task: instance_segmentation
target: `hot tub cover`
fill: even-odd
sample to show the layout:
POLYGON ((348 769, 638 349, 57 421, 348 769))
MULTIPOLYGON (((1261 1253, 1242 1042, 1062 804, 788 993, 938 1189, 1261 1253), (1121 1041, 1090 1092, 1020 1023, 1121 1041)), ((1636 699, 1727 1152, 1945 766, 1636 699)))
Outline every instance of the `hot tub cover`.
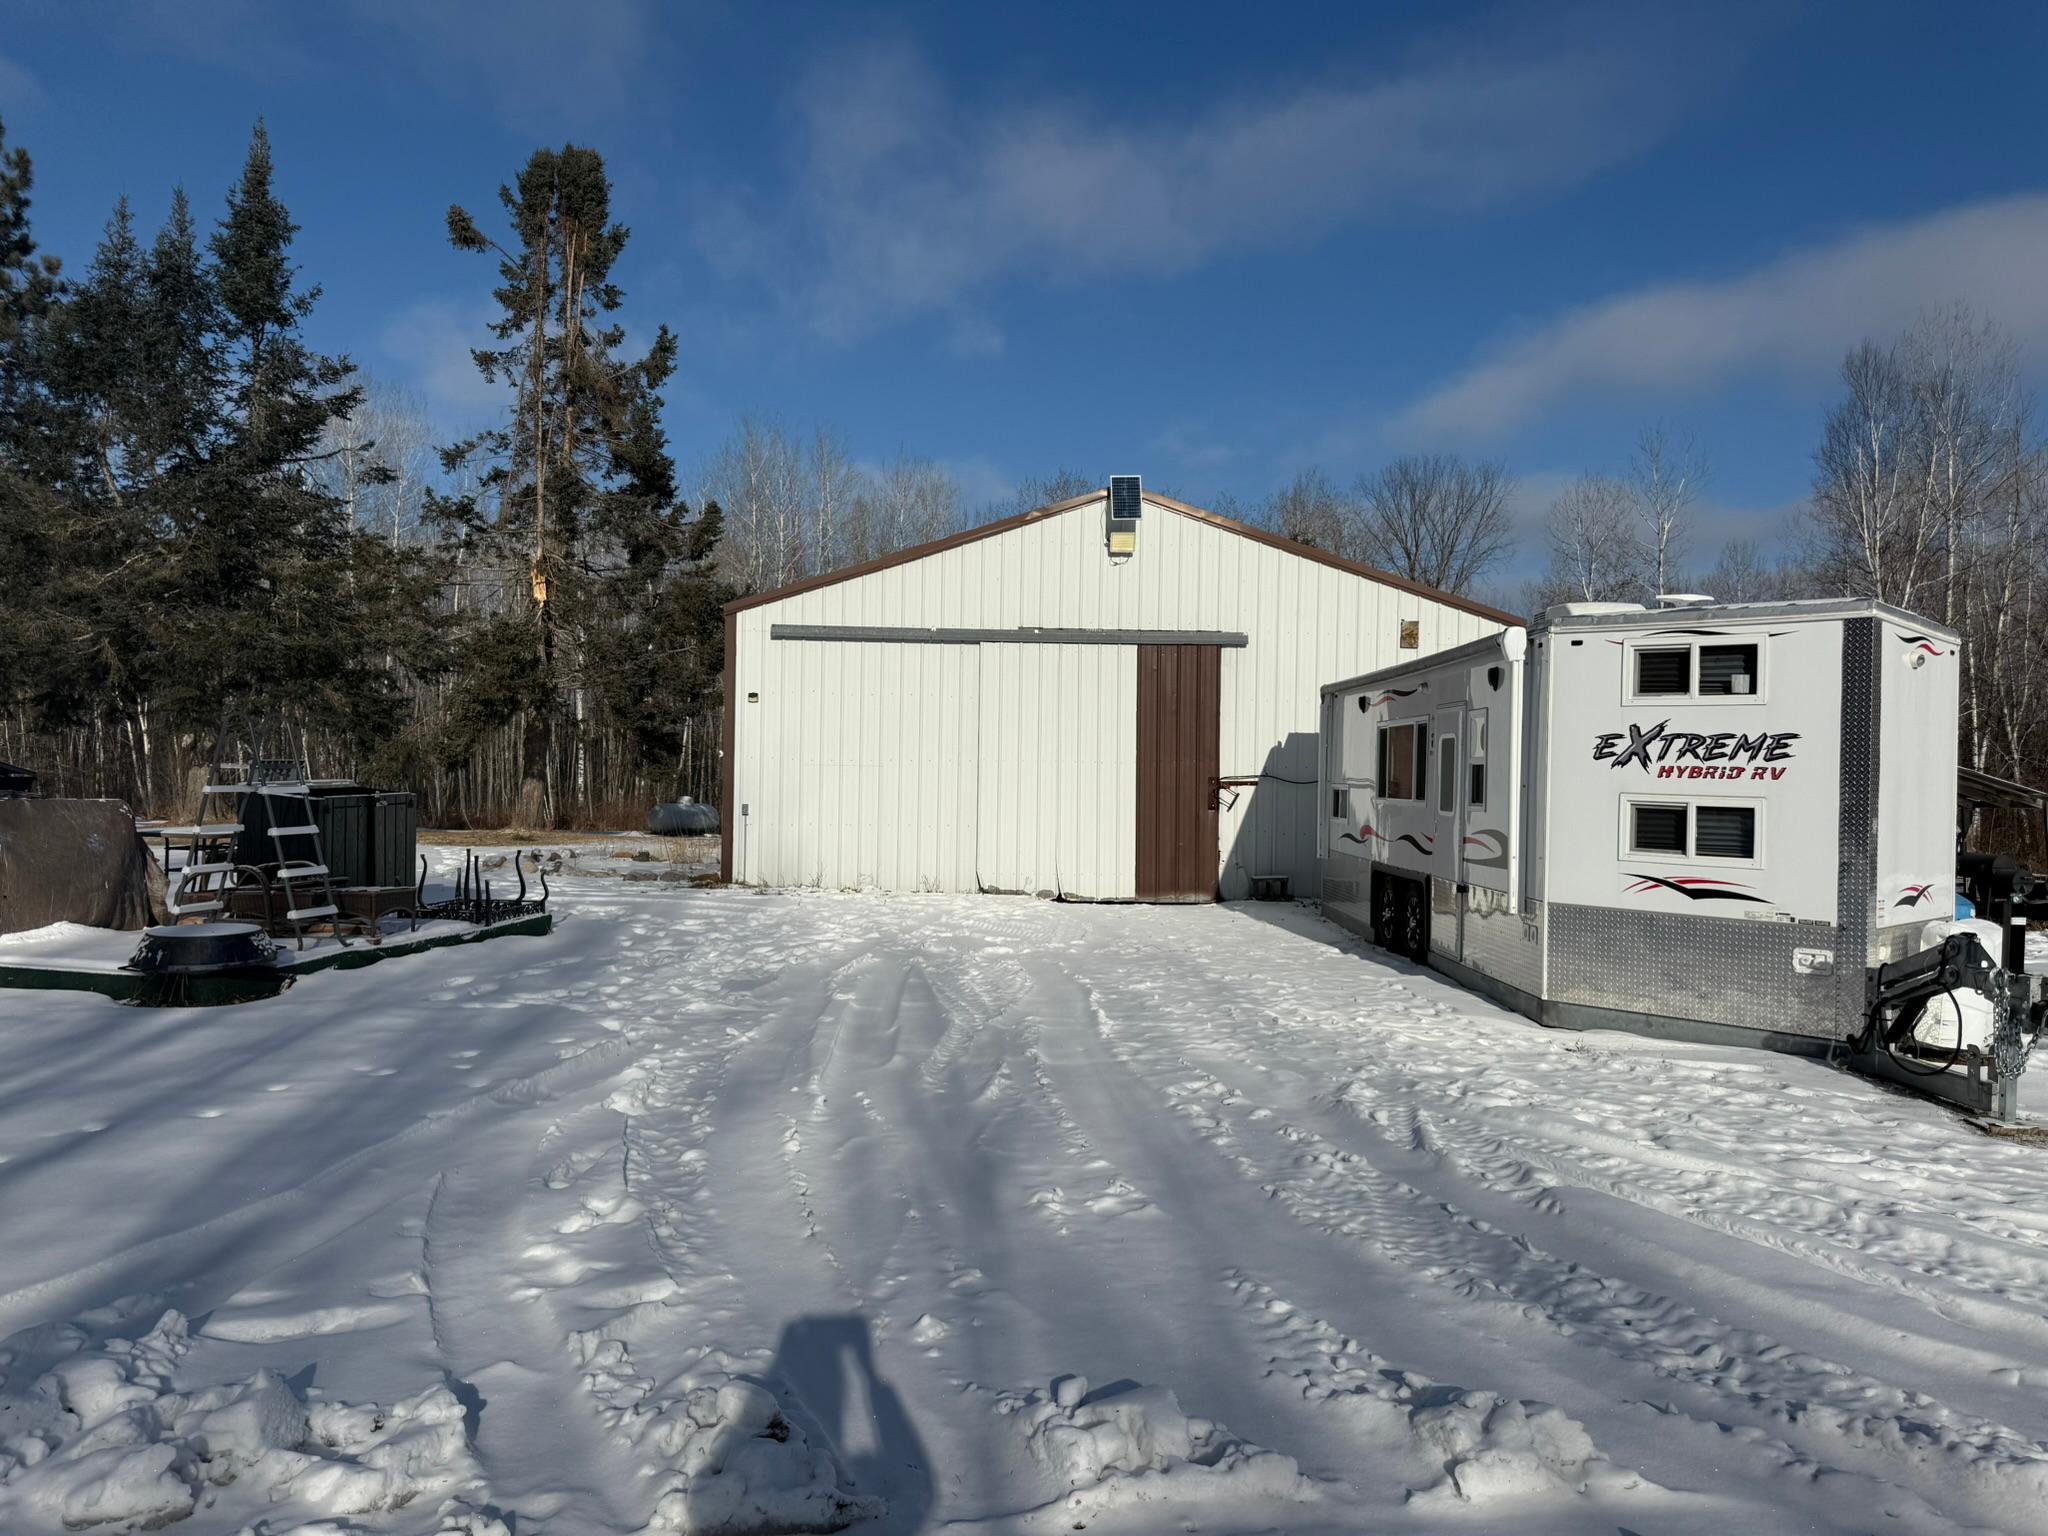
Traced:
POLYGON ((162 876, 136 831, 132 811, 118 800, 0 799, 0 934, 24 931, 64 921, 100 928, 139 929, 161 920, 162 876))

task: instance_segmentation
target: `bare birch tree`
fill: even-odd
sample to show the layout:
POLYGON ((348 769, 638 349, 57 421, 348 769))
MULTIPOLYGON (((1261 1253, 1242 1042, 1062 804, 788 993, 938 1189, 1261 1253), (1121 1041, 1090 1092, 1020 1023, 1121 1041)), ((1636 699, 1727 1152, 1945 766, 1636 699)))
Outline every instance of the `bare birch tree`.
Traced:
POLYGON ((1652 427, 1641 433, 1627 479, 1637 525, 1635 542, 1640 562, 1639 580, 1649 601, 1669 591, 1687 543, 1691 514, 1707 474, 1705 461, 1692 444, 1672 445, 1661 427, 1652 427))
POLYGON ((1544 591, 1552 601, 1613 601, 1630 594, 1640 562, 1634 529, 1635 505, 1628 486, 1610 477, 1584 475, 1575 480, 1554 500, 1545 522, 1550 567, 1544 591))
POLYGON ((929 460, 900 454, 891 464, 861 477, 844 533, 844 555, 849 564, 865 561, 944 536, 961 527, 962 509, 959 482, 929 460))
POLYGON ((1970 542, 1971 524, 1986 511, 1999 478, 2007 471, 2009 433, 2021 400, 2012 342, 1989 323, 1980 323, 1967 308, 1960 305, 1924 314, 1901 343, 1901 365, 1911 383, 1913 405, 1909 443, 1928 537, 1939 540, 1941 560, 1941 606, 1936 616, 1953 625, 1958 617, 1960 563, 1970 542))
POLYGON ((1829 414, 1816 455, 1816 473, 1809 514, 1833 579, 1844 591, 1911 607, 1928 578, 1930 531, 1908 460, 1913 413, 1913 391, 1896 349, 1866 342, 1851 350, 1840 373, 1847 393, 1829 414))
POLYGON ((718 503, 726 518, 721 550, 724 577, 741 592, 755 592, 870 559, 950 533, 961 525, 961 493, 956 479, 930 460, 904 455, 874 472, 854 463, 834 431, 814 429, 807 447, 784 428, 747 418, 713 454, 701 477, 700 498, 718 503))
POLYGON ((379 380, 367 384, 362 399, 350 413, 329 423, 310 470, 318 487, 344 503, 352 524, 381 536, 394 550, 418 537, 426 494, 432 482, 433 424, 423 401, 413 394, 379 380))

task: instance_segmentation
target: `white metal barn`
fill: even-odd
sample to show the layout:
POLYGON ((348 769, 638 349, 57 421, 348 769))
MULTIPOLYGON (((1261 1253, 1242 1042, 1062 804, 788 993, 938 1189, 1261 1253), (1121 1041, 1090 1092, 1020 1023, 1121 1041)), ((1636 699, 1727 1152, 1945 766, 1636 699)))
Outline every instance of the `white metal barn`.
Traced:
POLYGON ((1097 900, 1209 900, 1250 895, 1257 880, 1284 879, 1296 895, 1315 891, 1317 740, 1321 682, 1469 642, 1516 622, 1512 617, 1141 490, 1133 476, 1106 489, 728 605, 723 753, 726 879, 746 884, 1028 893, 1097 900))

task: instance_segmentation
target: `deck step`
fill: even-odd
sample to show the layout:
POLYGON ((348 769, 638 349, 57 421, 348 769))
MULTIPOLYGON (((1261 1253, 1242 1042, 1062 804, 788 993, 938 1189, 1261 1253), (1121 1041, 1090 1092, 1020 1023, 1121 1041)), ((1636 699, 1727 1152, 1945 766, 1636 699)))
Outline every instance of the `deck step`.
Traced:
POLYGON ((173 872, 182 878, 198 875, 209 875, 233 870, 238 867, 232 862, 225 863, 208 863, 183 865, 173 872))
POLYGON ((266 796, 293 798, 305 798, 308 792, 306 784, 296 782, 266 784, 255 786, 258 792, 266 796))
POLYGON ((291 826, 270 828, 270 834, 275 840, 290 836, 304 836, 316 834, 320 829, 315 825, 308 824, 291 826))
POLYGON ((331 873, 326 865, 308 864, 306 865, 281 865, 276 872, 276 878, 288 882, 292 882, 325 876, 331 873))
POLYGON ((289 910, 285 913, 286 919, 293 922, 336 915, 339 909, 333 905, 323 905, 315 907, 289 910))
POLYGON ((224 909, 224 903, 217 901, 203 903, 189 904, 170 902, 166 904, 168 912, 175 916, 179 916, 217 912, 224 909))
POLYGON ((153 837, 219 837, 235 835, 243 831, 243 825, 235 823, 191 826, 163 826, 149 829, 146 835, 153 837))

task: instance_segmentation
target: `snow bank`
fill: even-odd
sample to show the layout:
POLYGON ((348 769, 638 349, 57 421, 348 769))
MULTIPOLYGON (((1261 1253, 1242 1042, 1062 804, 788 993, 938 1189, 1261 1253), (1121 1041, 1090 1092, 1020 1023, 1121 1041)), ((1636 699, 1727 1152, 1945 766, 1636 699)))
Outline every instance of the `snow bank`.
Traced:
POLYGON ((856 1494, 844 1487, 839 1466, 828 1448, 811 1445, 802 1429, 786 1415, 774 1394, 757 1382, 721 1373, 710 1373, 685 1388, 654 1425, 649 1441, 680 1473, 657 1502, 648 1533, 682 1532, 692 1536, 738 1536, 742 1533, 832 1532, 884 1512, 883 1500, 856 1494))
POLYGON ((23 947, 58 944, 84 939, 102 937, 108 931, 69 921, 59 921, 41 927, 0 934, 0 948, 23 947))
POLYGON ((1032 1391, 999 1398, 996 1412, 1016 1419, 1030 1454, 1062 1490, 1049 1507, 1063 1515, 1091 1515, 1140 1503, 1212 1501, 1222 1497, 1300 1502, 1318 1497, 1317 1485, 1301 1474, 1295 1459, 1239 1440, 1220 1424, 1184 1413, 1171 1389, 1122 1382, 1091 1395, 1085 1378, 1071 1375, 1055 1379, 1049 1392, 1032 1391))
MULTIPOLYGON (((343 1516, 392 1509, 475 1480, 460 1404, 446 1386, 436 1386, 384 1409, 372 1404, 305 1403, 275 1372, 261 1371, 243 1381, 192 1390, 174 1390, 175 1367, 190 1348, 186 1318, 173 1309, 139 1340, 116 1339, 58 1362, 23 1394, 0 1397, 0 1529, 79 1528, 125 1521, 154 1529, 188 1517, 213 1488, 234 1484, 313 1514, 343 1516)), ((488 1521, 447 1527, 490 1536, 488 1521)))

